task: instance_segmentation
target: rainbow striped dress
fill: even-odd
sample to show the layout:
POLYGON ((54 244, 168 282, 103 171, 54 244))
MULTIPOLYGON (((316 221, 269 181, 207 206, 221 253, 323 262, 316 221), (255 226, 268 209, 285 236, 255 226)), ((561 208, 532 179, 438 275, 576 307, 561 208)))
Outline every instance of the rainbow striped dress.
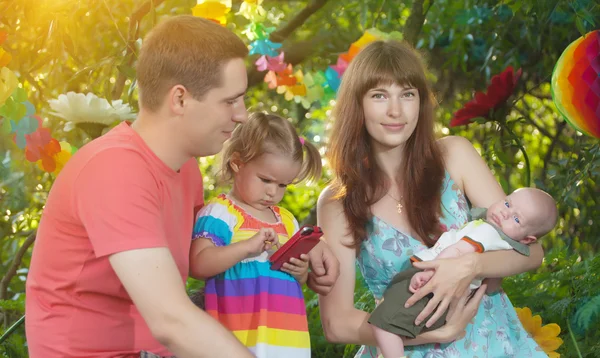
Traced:
MULTIPOLYGON (((269 255, 273 253, 263 252, 261 255, 243 260, 224 272, 207 280, 205 288, 205 310, 212 316, 219 321, 259 358, 271 357, 302 358, 311 357, 310 342, 303 292, 299 283, 290 274, 270 269, 269 255)), ((248 239, 264 227, 272 227, 279 236, 280 244, 285 243, 298 229, 298 223, 291 213, 284 208, 272 207, 278 223, 272 224, 261 221, 248 214, 223 194, 208 202, 198 214, 194 229, 194 239, 202 238, 211 240, 216 246, 225 246, 248 239)))

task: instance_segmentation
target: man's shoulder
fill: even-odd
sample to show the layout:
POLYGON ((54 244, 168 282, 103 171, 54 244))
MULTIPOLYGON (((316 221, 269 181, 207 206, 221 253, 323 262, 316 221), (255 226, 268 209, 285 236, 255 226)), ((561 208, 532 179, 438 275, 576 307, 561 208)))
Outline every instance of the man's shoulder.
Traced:
POLYGON ((135 137, 135 133, 125 124, 121 124, 102 136, 93 140, 85 145, 73 155, 65 167, 64 172, 76 177, 85 171, 100 172, 103 177, 117 176, 124 177, 129 173, 136 176, 141 176, 152 173, 154 167, 151 156, 146 148, 140 143, 141 139, 135 137))

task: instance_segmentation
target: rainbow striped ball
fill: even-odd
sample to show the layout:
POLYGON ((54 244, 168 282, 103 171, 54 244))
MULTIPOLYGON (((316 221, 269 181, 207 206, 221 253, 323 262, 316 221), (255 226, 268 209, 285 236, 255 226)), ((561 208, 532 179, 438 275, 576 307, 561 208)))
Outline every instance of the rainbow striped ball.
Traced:
POLYGON ((552 94, 556 106, 567 122, 575 129, 587 135, 600 139, 600 30, 595 30, 578 39, 570 44, 561 55, 554 69, 551 82, 552 94))

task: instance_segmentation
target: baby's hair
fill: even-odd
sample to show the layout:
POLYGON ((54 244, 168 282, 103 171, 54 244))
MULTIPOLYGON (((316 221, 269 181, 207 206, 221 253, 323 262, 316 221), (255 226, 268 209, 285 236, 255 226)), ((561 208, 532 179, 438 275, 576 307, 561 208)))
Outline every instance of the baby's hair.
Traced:
POLYGON ((237 126, 228 142, 224 151, 221 168, 224 179, 229 181, 234 177, 230 162, 234 154, 238 152, 240 161, 246 163, 266 153, 288 156, 302 164, 302 168, 295 182, 300 182, 306 179, 317 181, 320 177, 322 168, 321 156, 317 148, 306 140, 300 139, 294 127, 288 120, 277 115, 260 112, 250 113, 246 123, 237 126))

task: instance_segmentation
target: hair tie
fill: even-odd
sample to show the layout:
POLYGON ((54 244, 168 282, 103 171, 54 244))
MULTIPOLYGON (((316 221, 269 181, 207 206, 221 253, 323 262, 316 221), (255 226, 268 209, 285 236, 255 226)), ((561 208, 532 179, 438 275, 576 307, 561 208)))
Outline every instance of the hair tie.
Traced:
POLYGON ((305 139, 305 138, 301 136, 299 136, 299 140, 304 147, 305 139))

